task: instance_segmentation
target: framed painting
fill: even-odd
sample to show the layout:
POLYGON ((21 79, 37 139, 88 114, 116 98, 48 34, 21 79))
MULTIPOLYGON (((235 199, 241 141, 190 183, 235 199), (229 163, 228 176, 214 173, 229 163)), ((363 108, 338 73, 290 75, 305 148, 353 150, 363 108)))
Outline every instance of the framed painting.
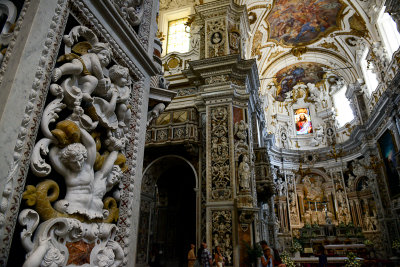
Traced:
POLYGON ((311 120, 310 112, 308 108, 302 108, 294 110, 295 123, 296 133, 298 135, 303 135, 311 133, 313 133, 312 121, 311 120))
POLYGON ((382 136, 378 140, 379 147, 382 159, 383 159, 387 178, 390 196, 392 199, 400 195, 400 181, 399 176, 397 170, 398 165, 396 159, 397 148, 395 142, 394 138, 390 130, 386 130, 382 136))

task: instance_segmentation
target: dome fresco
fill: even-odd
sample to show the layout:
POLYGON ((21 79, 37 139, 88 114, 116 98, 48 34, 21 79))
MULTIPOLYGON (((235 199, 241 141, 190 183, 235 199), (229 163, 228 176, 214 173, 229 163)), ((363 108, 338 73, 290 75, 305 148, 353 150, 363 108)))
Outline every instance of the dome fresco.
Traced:
POLYGON ((305 62, 291 65, 282 69, 275 74, 275 81, 277 88, 277 93, 275 97, 276 100, 281 102, 285 101, 288 93, 293 90, 294 86, 300 83, 305 83, 303 84, 311 83, 316 84, 322 81, 324 73, 325 73, 324 68, 328 68, 325 65, 317 63, 305 62))

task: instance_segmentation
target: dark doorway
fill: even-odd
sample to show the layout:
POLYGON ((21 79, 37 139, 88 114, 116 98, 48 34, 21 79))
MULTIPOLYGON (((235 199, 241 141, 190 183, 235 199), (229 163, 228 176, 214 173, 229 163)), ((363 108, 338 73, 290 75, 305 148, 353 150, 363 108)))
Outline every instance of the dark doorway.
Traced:
POLYGON ((175 164, 171 164, 168 168, 163 167, 164 170, 160 175, 156 183, 156 195, 154 212, 152 226, 151 246, 157 248, 160 252, 160 262, 162 266, 174 266, 179 267, 187 266, 187 255, 191 243, 196 244, 196 194, 194 190, 195 186, 195 179, 193 171, 188 164, 180 160, 175 160, 175 164))

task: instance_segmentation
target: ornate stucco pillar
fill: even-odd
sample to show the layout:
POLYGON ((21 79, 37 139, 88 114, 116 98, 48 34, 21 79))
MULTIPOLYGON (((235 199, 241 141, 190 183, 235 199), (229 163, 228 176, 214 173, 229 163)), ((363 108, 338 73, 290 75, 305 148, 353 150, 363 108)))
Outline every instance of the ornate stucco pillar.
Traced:
POLYGON ((355 116, 359 119, 361 124, 365 124, 368 119, 368 113, 367 106, 365 102, 364 95, 361 86, 359 82, 355 82, 357 83, 350 84, 347 89, 346 93, 346 97, 350 100, 351 106, 353 110, 355 116))
POLYGON ((206 228, 205 235, 201 237, 211 249, 218 245, 222 248, 227 259, 226 266, 245 266, 246 248, 243 242, 250 244, 254 242, 253 233, 257 231, 254 220, 257 215, 256 183, 254 169, 253 136, 248 126, 252 124, 250 96, 258 93, 259 81, 255 60, 243 60, 243 51, 242 41, 247 38, 249 28, 246 9, 230 0, 222 0, 196 6, 196 16, 198 21, 204 25, 201 42, 201 59, 189 62, 189 69, 183 72, 189 81, 199 85, 200 96, 197 105, 205 110, 205 127, 206 131, 204 144, 206 153, 205 161, 206 165, 205 186, 206 186, 205 203, 206 228))

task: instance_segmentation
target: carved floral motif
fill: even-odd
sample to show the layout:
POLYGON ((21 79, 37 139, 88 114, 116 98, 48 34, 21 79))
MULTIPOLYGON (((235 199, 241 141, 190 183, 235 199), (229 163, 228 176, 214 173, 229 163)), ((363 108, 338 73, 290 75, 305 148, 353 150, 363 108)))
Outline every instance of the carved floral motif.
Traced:
POLYGON ((211 177, 212 199, 216 199, 220 200, 225 199, 230 199, 232 196, 230 176, 229 150, 228 119, 228 111, 226 107, 217 107, 211 110, 211 177))
POLYGON ((228 210, 212 211, 212 227, 213 231, 212 235, 213 239, 213 247, 220 246, 225 255, 226 259, 226 265, 232 265, 233 260, 232 227, 232 212, 228 210))

